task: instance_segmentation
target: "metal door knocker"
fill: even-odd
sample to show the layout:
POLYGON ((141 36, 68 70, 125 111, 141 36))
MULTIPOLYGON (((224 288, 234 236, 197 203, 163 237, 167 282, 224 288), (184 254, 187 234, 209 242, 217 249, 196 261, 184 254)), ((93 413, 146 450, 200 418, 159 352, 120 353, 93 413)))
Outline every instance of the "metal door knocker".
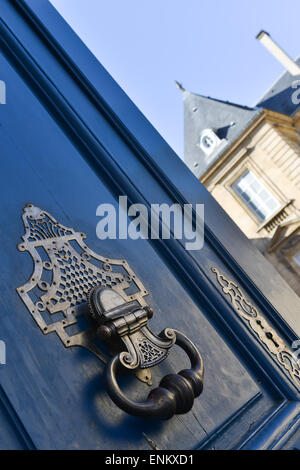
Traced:
POLYGON ((105 258, 90 250, 84 243, 85 234, 59 224, 48 212, 28 203, 23 212, 24 231, 23 242, 18 245, 19 251, 28 251, 33 259, 34 267, 32 275, 26 284, 16 289, 43 333, 56 332, 66 347, 75 346, 85 346, 106 364, 106 383, 109 396, 122 410, 135 416, 167 419, 176 414, 186 413, 192 408, 195 398, 201 394, 203 386, 203 360, 196 346, 181 332, 167 328, 158 335, 153 334, 149 328, 148 321, 154 313, 144 299, 148 292, 129 266, 126 260, 105 258), (151 368, 163 361, 174 344, 180 346, 190 358, 191 368, 182 370, 177 374, 169 374, 162 379, 158 387, 151 391, 145 402, 133 402, 120 390, 117 380, 118 369, 132 371, 141 381, 151 384, 151 368), (108 359, 99 345, 99 341, 108 347, 112 357, 108 359))

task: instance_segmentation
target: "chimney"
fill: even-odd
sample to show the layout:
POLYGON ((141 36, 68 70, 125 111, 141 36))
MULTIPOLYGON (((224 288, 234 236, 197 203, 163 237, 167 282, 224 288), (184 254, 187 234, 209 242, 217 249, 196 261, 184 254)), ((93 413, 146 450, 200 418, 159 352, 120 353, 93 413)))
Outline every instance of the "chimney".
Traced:
POLYGON ((292 76, 300 75, 300 68, 295 61, 294 62, 271 37, 267 32, 261 30, 256 37, 272 54, 272 55, 276 57, 287 70, 292 76))

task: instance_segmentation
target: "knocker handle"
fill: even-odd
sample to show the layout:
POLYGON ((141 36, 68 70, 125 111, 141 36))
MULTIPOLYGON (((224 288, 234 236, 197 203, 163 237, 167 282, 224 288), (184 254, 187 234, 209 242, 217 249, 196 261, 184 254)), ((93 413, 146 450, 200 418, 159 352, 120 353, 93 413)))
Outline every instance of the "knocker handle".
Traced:
MULTIPOLYGON (((194 344, 183 334, 176 330, 172 330, 176 336, 175 344, 181 347, 187 354, 191 363, 191 368, 182 370, 177 374, 170 374, 165 376, 161 381, 158 387, 154 389, 150 392, 146 401, 142 402, 135 402, 126 397, 119 387, 116 376, 119 367, 121 363, 119 354, 112 358, 106 367, 106 382, 108 394, 115 404, 124 411, 132 415, 140 417, 150 417, 162 419, 169 419, 175 414, 182 414, 188 412, 193 406, 194 399, 201 394, 203 387, 204 366, 200 353, 194 344)), ((163 331, 160 335, 162 337, 163 331)))

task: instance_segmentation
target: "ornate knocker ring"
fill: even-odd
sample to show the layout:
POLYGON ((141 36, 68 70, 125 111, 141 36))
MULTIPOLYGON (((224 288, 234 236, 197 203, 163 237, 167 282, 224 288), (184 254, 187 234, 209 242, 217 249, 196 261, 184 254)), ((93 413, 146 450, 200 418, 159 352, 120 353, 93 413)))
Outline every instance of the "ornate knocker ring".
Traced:
MULTIPOLYGON (((183 349, 187 354, 191 363, 191 368, 182 370, 177 374, 170 374, 165 376, 161 381, 158 387, 154 389, 150 392, 146 401, 142 402, 135 402, 126 397, 119 387, 116 376, 118 369, 122 362, 119 354, 113 357, 107 365, 106 370, 106 381, 108 394, 117 406, 127 413, 140 417, 150 417, 164 419, 169 419, 175 414, 182 414, 187 412, 192 408, 195 398, 201 394, 203 387, 203 383, 204 369, 202 357, 195 346, 185 335, 180 332, 175 330, 170 330, 176 335, 175 343, 183 349)), ((165 330, 159 335, 163 337, 165 330)))

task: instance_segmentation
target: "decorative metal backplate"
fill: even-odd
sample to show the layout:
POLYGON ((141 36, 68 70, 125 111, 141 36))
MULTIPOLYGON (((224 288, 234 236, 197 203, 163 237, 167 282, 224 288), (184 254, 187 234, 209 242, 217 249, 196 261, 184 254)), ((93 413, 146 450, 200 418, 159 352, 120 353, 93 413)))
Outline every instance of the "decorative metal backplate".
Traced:
POLYGON ((223 293, 229 295, 231 303, 238 314, 250 327, 267 349, 276 359, 279 364, 289 375, 299 390, 300 388, 300 365, 299 360, 296 359, 291 348, 289 348, 283 339, 276 333, 272 327, 251 303, 246 298, 239 286, 233 281, 228 279, 214 266, 211 271, 216 275, 218 282, 222 288, 223 293))
MULTIPOLYGON (((126 302, 137 301, 140 306, 148 305, 143 297, 148 294, 142 283, 135 275, 125 260, 121 259, 110 259, 99 255, 86 246, 84 240, 87 235, 64 226, 58 222, 47 212, 31 204, 27 204, 23 211, 23 219, 25 231, 23 242, 18 245, 19 251, 26 251, 31 255, 33 262, 33 272, 28 282, 16 289, 32 316, 44 334, 56 332, 66 347, 75 346, 85 346, 106 363, 106 358, 99 348, 95 339, 95 330, 84 319, 82 304, 86 305, 88 290, 97 285, 112 287, 119 293, 126 302)), ((148 355, 152 353, 144 348, 144 354, 148 355)))

